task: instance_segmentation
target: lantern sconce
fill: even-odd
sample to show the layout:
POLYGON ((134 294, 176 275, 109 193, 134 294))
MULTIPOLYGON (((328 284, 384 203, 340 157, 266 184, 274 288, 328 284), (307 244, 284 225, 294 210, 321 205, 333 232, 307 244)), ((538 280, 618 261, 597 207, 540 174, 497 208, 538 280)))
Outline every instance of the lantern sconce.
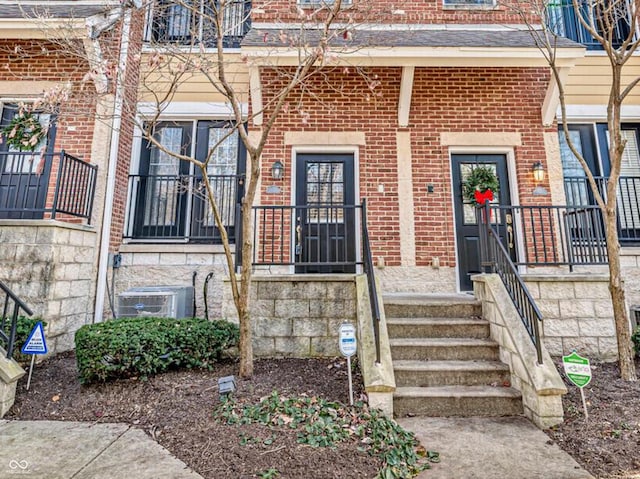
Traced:
POLYGON ((536 183, 540 183, 544 181, 545 177, 545 172, 543 164, 539 161, 535 163, 534 163, 532 167, 533 176, 536 183))
POLYGON ((271 175, 272 179, 277 180, 279 180, 283 178, 284 174, 284 167, 283 163, 278 160, 273 163, 273 164, 271 168, 271 175))

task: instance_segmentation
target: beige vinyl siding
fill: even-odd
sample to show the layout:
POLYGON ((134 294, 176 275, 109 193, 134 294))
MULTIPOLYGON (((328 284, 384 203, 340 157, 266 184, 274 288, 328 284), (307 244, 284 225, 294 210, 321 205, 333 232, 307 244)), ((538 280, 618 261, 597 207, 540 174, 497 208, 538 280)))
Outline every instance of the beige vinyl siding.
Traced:
MULTIPOLYGON (((581 105, 607 105, 611 78, 611 68, 606 54, 597 56, 587 56, 580 60, 576 66, 571 69, 566 85, 567 103, 581 105)), ((623 71, 622 85, 628 84, 633 79, 640 75, 640 57, 633 57, 623 71)), ((640 105, 640 88, 635 88, 624 103, 630 105, 640 105)))
MULTIPOLYGON (((225 98, 208 77, 203 74, 188 74, 180 79, 175 94, 171 97, 171 101, 178 102, 225 102, 225 98)), ((176 75, 171 73, 169 68, 159 71, 150 72, 149 62, 151 58, 149 53, 143 54, 139 90, 140 96, 139 101, 155 101, 163 98, 173 82, 175 81, 176 75)), ((244 103, 248 101, 249 83, 248 71, 245 63, 241 61, 240 55, 236 54, 225 55, 227 80, 235 87, 237 92, 246 92, 242 99, 244 103)), ((211 77, 215 79, 215 66, 212 62, 211 69, 211 77)))

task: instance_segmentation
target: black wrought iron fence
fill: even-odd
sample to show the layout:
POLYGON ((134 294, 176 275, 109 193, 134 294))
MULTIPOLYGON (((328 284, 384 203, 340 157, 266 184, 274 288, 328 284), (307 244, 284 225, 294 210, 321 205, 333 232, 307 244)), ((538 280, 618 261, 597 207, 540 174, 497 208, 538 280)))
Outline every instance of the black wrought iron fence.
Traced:
POLYGON ((11 358, 14 352, 18 317, 21 310, 29 317, 33 314, 32 310, 15 294, 11 291, 7 285, 0 281, 0 293, 3 297, 2 308, 2 312, 0 315, 0 342, 4 347, 6 351, 6 357, 11 358))
POLYGON ((52 219, 62 219, 66 217, 86 219, 90 223, 95 191, 97 172, 98 167, 62 151, 58 153, 45 154, 37 152, 0 152, 0 218, 11 219, 42 219, 48 216, 52 219), (55 181, 52 180, 52 172, 55 172, 55 181))
POLYGON ((571 269, 577 265, 602 265, 607 263, 606 239, 602 214, 597 206, 508 206, 490 205, 489 209, 492 219, 500 218, 500 221, 493 221, 493 225, 506 250, 516 265, 537 266, 567 266, 571 269))
MULTIPOLYGON (((213 243, 220 241, 220 232, 215 222, 207 191, 202 177, 198 175, 129 175, 130 203, 132 207, 123 237, 136 240, 162 240, 206 242, 213 243)), ((244 175, 210 175, 208 180, 223 223, 232 243, 235 237, 236 208, 244 179, 244 175)))
MULTIPOLYGON (((616 202, 618 217, 617 223, 619 240, 623 244, 640 243, 640 177, 634 176, 620 176, 618 183, 616 202)), ((590 186, 584 176, 578 177, 565 177, 564 181, 567 204, 580 206, 585 205, 595 205, 590 186)), ((594 178, 600 193, 606 196, 607 177, 598 176, 594 178)))

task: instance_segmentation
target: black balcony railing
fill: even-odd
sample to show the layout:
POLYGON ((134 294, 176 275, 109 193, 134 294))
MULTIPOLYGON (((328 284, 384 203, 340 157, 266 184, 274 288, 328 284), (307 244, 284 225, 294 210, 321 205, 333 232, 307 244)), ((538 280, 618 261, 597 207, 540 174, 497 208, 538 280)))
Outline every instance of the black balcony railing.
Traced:
POLYGON ((172 1, 160 0, 153 5, 151 13, 151 20, 146 39, 148 42, 171 43, 183 45, 203 44, 208 47, 212 47, 216 45, 218 33, 215 20, 217 16, 217 8, 223 8, 222 15, 223 20, 221 28, 223 35, 223 47, 228 48, 237 48, 250 28, 250 18, 251 2, 244 0, 228 0, 220 7, 218 1, 213 7, 213 2, 205 0, 188 0, 172 1))
POLYGON ((254 245, 253 264, 257 266, 295 266, 298 272, 355 272, 357 266, 363 264, 356 253, 357 230, 355 225, 362 223, 362 205, 285 205, 281 206, 257 206, 253 207, 254 245))
MULTIPOLYGON (((640 244, 640 177, 622 176, 618 182, 616 205, 618 217, 617 223, 619 240, 622 245, 640 244)), ((595 205, 590 187, 585 177, 565 177, 564 181, 567 204, 572 205, 595 205)), ((594 177, 596 183, 601 194, 605 195, 608 178, 604 177, 594 177)))
MULTIPOLYGON (((220 243, 220 232, 216 225, 202 177, 198 175, 129 175, 130 203, 133 207, 125 229, 125 238, 136 240, 186 241, 205 243, 220 243)), ((244 175, 212 175, 208 178, 221 218, 231 242, 235 241, 236 206, 242 194, 241 190, 244 179, 244 175)))
POLYGON ((49 218, 54 219, 81 218, 90 223, 96 183, 97 167, 63 151, 59 153, 45 154, 33 152, 11 152, 0 153, 0 214, 0 218, 9 219, 38 219, 49 218), (51 176, 55 174, 55 181, 51 176))
POLYGON ((0 301, 1 310, 0 315, 0 344, 4 346, 7 358, 11 358, 14 352, 17 327, 17 321, 21 310, 29 317, 33 314, 32 310, 0 280, 0 298, 3 297, 3 301, 0 301))
MULTIPOLYGON (((547 6, 547 26, 557 35, 565 37, 585 45, 588 49, 597 50, 603 48, 601 44, 595 40, 585 27, 581 24, 573 4, 572 0, 558 0, 550 2, 547 6)), ((597 26, 597 30, 606 37, 606 31, 611 30, 613 47, 619 47, 628 35, 630 31, 630 21, 628 3, 623 0, 611 0, 611 4, 615 5, 611 11, 611 19, 612 29, 605 27, 606 23, 602 11, 602 5, 606 4, 605 0, 579 0, 580 8, 585 19, 590 23, 589 16, 589 8, 593 13, 592 22, 597 26)))
POLYGON ((602 215, 598 207, 592 206, 508 206, 490 205, 490 210, 493 226, 515 265, 534 266, 567 266, 571 269, 578 265, 600 265, 607 264, 606 240, 602 215))

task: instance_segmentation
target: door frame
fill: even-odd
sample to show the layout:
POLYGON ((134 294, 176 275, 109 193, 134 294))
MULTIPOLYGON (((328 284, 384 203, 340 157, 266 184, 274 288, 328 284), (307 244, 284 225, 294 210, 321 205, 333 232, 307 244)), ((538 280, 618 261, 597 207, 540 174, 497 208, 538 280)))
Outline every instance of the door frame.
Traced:
MULTIPOLYGON (((297 154, 340 154, 353 155, 354 196, 356 205, 361 203, 359 177, 360 171, 359 150, 358 146, 329 145, 318 145, 316 146, 292 146, 289 162, 291 166, 290 187, 290 205, 296 205, 297 191, 297 154)), ((356 219, 355 230, 355 238, 356 260, 358 262, 362 261, 361 254, 361 238, 359 233, 361 229, 360 219, 356 219)), ((292 223, 290 237, 290 251, 295 251, 295 224, 292 223)), ((295 274, 295 264, 289 267, 289 274, 295 274)), ((356 265, 356 274, 363 272, 361 266, 356 265)))
MULTIPOLYGON (((452 225, 454 244, 456 287, 457 292, 463 292, 461 288, 461 280, 458 269, 460 259, 458 253, 458 237, 456 228, 455 205, 455 190, 453 184, 453 166, 452 155, 492 155, 505 155, 508 178, 509 192, 512 206, 520 204, 517 185, 517 181, 514 147, 484 147, 462 146, 459 147, 451 146, 448 153, 449 171, 450 205, 452 214, 451 220, 452 225)), ((521 240, 522 234, 519 215, 515 211, 514 218, 515 233, 514 235, 516 253, 519 257, 523 257, 524 253, 524 246, 521 240)), ((519 270, 524 273, 527 269, 522 265, 519 270)))

